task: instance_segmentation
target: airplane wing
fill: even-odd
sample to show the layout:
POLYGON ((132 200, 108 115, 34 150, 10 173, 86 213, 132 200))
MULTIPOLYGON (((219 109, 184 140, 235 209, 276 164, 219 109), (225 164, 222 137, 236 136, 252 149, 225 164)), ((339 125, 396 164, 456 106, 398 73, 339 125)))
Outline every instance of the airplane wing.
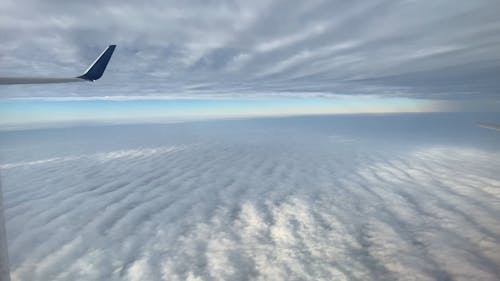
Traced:
POLYGON ((479 126, 483 128, 495 130, 500 131, 500 124, 483 123, 478 123, 479 126))
POLYGON ((94 81, 98 79, 102 76, 109 61, 115 49, 116 45, 110 45, 104 51, 82 75, 75 77, 62 78, 46 77, 0 77, 0 85, 23 84, 33 84, 56 83, 81 82, 88 81, 94 81))

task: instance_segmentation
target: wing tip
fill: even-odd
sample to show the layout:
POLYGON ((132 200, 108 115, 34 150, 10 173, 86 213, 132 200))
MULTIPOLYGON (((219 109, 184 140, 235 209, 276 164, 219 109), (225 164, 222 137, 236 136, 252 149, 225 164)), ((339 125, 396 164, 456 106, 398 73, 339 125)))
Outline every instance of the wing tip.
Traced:
POLYGON ((117 46, 113 44, 108 46, 86 71, 82 75, 77 77, 78 78, 83 79, 88 81, 92 81, 92 82, 101 78, 107 66, 116 47, 117 46))

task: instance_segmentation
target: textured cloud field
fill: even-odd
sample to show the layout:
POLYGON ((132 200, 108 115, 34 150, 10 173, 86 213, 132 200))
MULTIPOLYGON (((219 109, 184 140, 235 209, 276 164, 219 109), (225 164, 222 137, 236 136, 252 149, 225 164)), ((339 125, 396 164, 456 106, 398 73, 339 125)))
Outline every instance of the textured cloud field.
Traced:
POLYGON ((332 0, 266 0, 198 1, 148 0, 139 2, 129 0, 81 1, 2 0, 0 12, 0 76, 31 75, 79 75, 107 44, 119 45, 108 69, 97 87, 88 83, 74 83, 59 85, 9 86, 0 89, 1 97, 46 97, 133 96, 139 94, 143 96, 186 97, 215 96, 232 97, 236 95, 246 97, 281 95, 305 97, 344 94, 361 94, 433 99, 475 99, 481 97, 498 102, 500 62, 499 44, 500 40, 500 2, 496 0, 447 0, 433 1, 393 0, 352 1, 332 0))
MULTIPOLYGON (((500 135, 496 132, 479 129, 473 124, 477 116, 449 114, 306 117, 204 122, 161 125, 127 125, 2 132, 0 156, 12 276, 13 280, 498 280, 500 272, 500 135)), ((480 116, 497 120, 500 116, 480 116)))

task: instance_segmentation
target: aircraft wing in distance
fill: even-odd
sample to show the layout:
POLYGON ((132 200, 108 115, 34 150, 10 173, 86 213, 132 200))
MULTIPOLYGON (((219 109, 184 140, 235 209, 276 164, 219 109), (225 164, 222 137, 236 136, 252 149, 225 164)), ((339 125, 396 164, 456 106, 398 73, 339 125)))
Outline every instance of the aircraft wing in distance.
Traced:
POLYGON ((75 77, 62 78, 46 77, 0 77, 0 85, 23 84, 33 84, 56 83, 66 83, 73 82, 94 81, 98 79, 102 76, 111 57, 115 49, 116 45, 110 45, 103 52, 83 74, 79 76, 75 77))
POLYGON ((483 128, 495 130, 500 131, 500 124, 483 123, 478 123, 479 126, 483 128))

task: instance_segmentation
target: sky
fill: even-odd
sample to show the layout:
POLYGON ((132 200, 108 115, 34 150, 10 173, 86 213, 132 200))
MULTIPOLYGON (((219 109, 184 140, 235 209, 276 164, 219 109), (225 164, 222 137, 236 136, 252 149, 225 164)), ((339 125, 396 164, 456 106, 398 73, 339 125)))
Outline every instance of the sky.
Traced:
MULTIPOLYGON (((0 10, 0 76, 75 76, 80 74, 108 44, 118 44, 117 49, 103 78, 95 83, 79 83, 59 85, 1 86, 0 93, 2 100, 14 98, 61 98, 73 99, 128 98, 190 99, 321 98, 334 99, 340 96, 383 98, 404 98, 414 100, 420 111, 447 111, 449 101, 460 111, 498 111, 500 82, 498 75, 500 71, 500 20, 497 14, 500 4, 494 0, 391 1, 386 0, 364 1, 175 1, 66 1, 4 0, 0 10), (418 100, 436 101, 439 106, 420 105, 418 100)), ((372 112, 382 111, 374 106, 372 112)))
POLYGON ((70 99, 64 98, 60 99, 50 98, 46 99, 22 100, 16 99, 0 102, 0 129, 6 130, 61 126, 70 126, 88 124, 116 124, 145 123, 154 122, 158 123, 192 121, 235 118, 246 118, 280 116, 369 113, 378 114, 405 112, 412 113, 432 112, 442 110, 443 106, 424 100, 415 101, 407 98, 394 98, 380 99, 371 97, 353 98, 345 96, 337 99, 319 98, 270 98, 250 99, 246 98, 230 99, 147 99, 143 97, 112 99, 107 98, 101 99, 70 99))
POLYGON ((412 280, 497 280, 500 275, 500 147, 498 131, 481 129, 476 122, 500 123, 500 2, 496 0, 446 0, 424 1, 402 0, 342 1, 329 0, 137 1, 2 0, 0 4, 0 76, 79 76, 110 43, 118 46, 103 77, 93 83, 0 86, 0 162, 1 182, 12 280, 412 280))

